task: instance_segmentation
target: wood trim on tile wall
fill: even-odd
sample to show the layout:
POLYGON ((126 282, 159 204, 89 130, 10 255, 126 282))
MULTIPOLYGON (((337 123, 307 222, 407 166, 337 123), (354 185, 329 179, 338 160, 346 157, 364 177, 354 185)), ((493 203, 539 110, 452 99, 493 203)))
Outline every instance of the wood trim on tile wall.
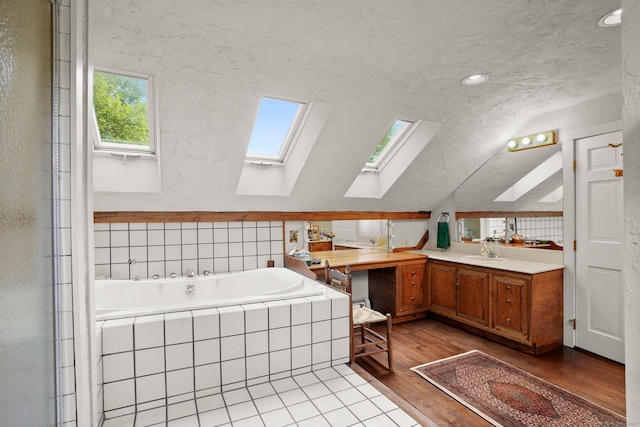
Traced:
POLYGON ((255 211, 222 212, 204 211, 183 211, 177 212, 161 211, 114 211, 112 212, 94 212, 94 223, 141 223, 146 222, 150 223, 157 222, 224 222, 247 221, 317 221, 340 220, 369 220, 380 219, 397 220, 430 219, 430 212, 425 211, 413 212, 351 211, 317 211, 295 212, 255 211))
POLYGON ((563 217, 563 211, 489 211, 470 211, 468 212, 455 212, 456 219, 467 218, 491 218, 514 217, 520 218, 523 217, 563 217))

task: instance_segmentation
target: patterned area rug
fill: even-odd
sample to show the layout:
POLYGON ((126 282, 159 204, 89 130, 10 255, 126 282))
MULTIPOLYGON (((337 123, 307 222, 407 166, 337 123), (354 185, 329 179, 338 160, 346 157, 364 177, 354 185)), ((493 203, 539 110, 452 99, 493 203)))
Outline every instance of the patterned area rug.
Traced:
POLYGON ((515 426, 537 427, 566 426, 625 426, 625 418, 543 380, 476 350, 466 353, 415 367, 411 369, 448 394, 496 426, 510 427, 515 426))

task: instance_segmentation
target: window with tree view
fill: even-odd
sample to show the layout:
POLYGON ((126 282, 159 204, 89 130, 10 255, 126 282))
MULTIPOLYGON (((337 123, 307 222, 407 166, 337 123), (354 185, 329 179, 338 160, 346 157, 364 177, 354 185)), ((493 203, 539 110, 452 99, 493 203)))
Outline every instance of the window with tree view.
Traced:
POLYGON ((413 122, 406 121, 398 119, 396 120, 382 139, 370 157, 363 170, 372 170, 370 171, 379 170, 384 164, 385 160, 393 150, 397 148, 399 142, 413 124, 413 122))
POLYGON ((93 101, 96 121, 99 134, 99 141, 95 149, 114 150, 124 150, 148 152, 154 152, 153 112, 152 91, 152 84, 149 76, 144 76, 95 70, 93 74, 93 101))

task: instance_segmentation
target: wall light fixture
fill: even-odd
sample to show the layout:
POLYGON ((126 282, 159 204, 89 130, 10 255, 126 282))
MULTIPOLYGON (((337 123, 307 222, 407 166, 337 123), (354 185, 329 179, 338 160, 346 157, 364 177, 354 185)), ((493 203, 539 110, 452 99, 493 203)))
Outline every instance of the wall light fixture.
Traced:
POLYGON ((507 142, 507 147, 510 152, 539 147, 549 145, 556 144, 556 138, 555 131, 548 131, 535 134, 511 139, 507 142))

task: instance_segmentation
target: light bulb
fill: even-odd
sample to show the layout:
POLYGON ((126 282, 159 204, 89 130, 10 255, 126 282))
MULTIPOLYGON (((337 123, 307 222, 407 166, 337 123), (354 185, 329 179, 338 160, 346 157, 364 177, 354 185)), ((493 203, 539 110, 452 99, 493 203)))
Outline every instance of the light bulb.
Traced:
POLYGON ((530 138, 528 137, 524 137, 521 142, 522 142, 523 146, 524 144, 525 146, 530 144, 531 142, 530 138))
POLYGON ((468 86, 476 85, 484 83, 489 80, 489 76, 486 74, 476 74, 468 76, 461 81, 462 84, 468 86))
POLYGON ((509 148, 515 148, 517 144, 514 140, 512 140, 508 141, 508 144, 507 144, 509 148))
POLYGON ((536 138, 538 142, 543 142, 547 139, 546 135, 541 133, 542 134, 538 134, 536 138))

